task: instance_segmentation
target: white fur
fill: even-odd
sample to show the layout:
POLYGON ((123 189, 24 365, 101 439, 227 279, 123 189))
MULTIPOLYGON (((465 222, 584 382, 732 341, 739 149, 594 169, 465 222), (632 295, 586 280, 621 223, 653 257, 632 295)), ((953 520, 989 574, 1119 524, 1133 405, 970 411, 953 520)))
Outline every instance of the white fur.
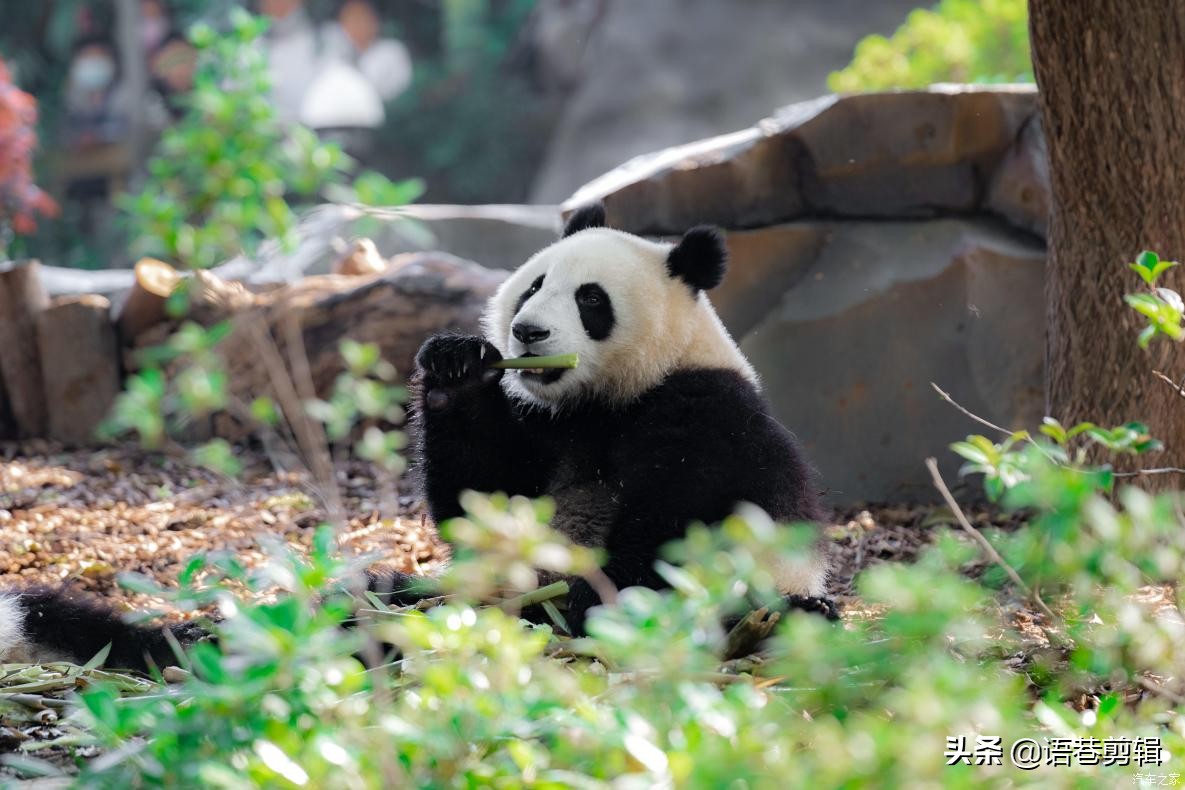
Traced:
POLYGON ((512 322, 519 321, 535 324, 552 332, 546 340, 529 348, 536 355, 578 353, 580 365, 549 385, 511 372, 502 379, 508 395, 555 410, 574 400, 595 396, 613 403, 627 403, 656 386, 673 370, 692 368, 734 369, 757 385, 757 375, 729 335, 703 292, 694 292, 681 280, 670 276, 666 262, 672 246, 611 229, 593 227, 564 238, 536 254, 509 277, 490 300, 483 322, 486 337, 506 357, 519 357, 527 350, 511 333, 512 322), (585 283, 598 283, 609 295, 616 321, 608 339, 597 341, 589 338, 581 323, 575 299, 575 291, 585 283), (515 314, 518 299, 541 274, 545 275, 542 288, 515 314))
POLYGON ((23 628, 25 613, 19 602, 19 597, 0 593, 0 662, 23 662, 31 659, 31 649, 25 640, 23 628))

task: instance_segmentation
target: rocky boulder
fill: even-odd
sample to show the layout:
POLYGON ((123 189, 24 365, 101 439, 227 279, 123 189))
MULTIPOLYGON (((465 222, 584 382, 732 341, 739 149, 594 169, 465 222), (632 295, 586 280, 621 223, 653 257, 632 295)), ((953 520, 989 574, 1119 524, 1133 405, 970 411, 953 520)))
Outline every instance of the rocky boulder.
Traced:
MULTIPOLYGON (((788 237, 795 254, 766 290, 758 284, 721 293, 720 311, 759 373, 779 419, 800 437, 834 502, 928 499, 934 494, 922 462, 930 455, 939 458, 952 481, 959 464, 946 445, 982 429, 937 396, 930 383, 938 385, 964 407, 997 424, 1015 428, 1038 425, 1043 414, 1043 247, 990 222, 946 219, 927 222, 872 223, 868 222, 778 227, 734 234, 733 247, 756 247, 753 237, 772 236, 771 244, 788 237)), ((738 255, 738 272, 744 272, 748 261, 738 255)))
POLYGON ((936 497, 923 460, 935 455, 952 483, 959 464, 947 446, 968 434, 985 430, 936 395, 933 382, 972 412, 1008 428, 1035 427, 1043 416, 1044 242, 1051 191, 1034 90, 1026 87, 980 88, 938 86, 931 90, 815 99, 785 108, 746 130, 637 157, 576 191, 564 209, 603 199, 611 226, 646 235, 675 236, 702 222, 726 227, 731 258, 729 274, 711 297, 721 317, 756 366, 778 417, 802 439, 834 504, 891 500, 932 500, 936 497))
MULTIPOLYGON (((772 108, 825 93, 827 74, 848 64, 858 40, 871 33, 889 34, 903 22, 918 0, 829 0, 825 2, 788 2, 784 0, 746 0, 737 3, 714 0, 593 0, 589 3, 551 2, 543 6, 601 6, 587 39, 571 49, 582 55, 571 81, 577 86, 565 109, 532 193, 533 202, 555 203, 589 180, 632 156, 738 129, 772 108)), ((570 26, 582 31, 590 27, 588 20, 574 19, 570 26)))
POLYGON ((1036 171, 1029 153, 1041 136, 1021 134, 1036 113, 1036 94, 1030 86, 989 90, 956 86, 940 86, 928 91, 828 97, 788 106, 746 130, 640 156, 582 187, 565 204, 566 210, 593 200, 604 200, 611 225, 639 233, 674 234, 703 221, 731 228, 749 228, 813 217, 888 218, 920 218, 973 213, 1037 213, 1048 190, 1046 174, 1036 171), (1017 194, 1027 188, 1032 192, 1023 199, 1017 194), (1008 173, 1000 173, 1003 162, 1009 165, 1008 173))

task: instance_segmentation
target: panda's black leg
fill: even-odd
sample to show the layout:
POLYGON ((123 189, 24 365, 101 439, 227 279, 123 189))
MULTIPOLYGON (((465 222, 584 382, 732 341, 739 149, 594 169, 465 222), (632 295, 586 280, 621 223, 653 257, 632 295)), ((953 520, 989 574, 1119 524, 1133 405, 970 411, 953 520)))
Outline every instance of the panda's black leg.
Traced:
POLYGON ((366 574, 367 590, 377 595, 382 602, 390 606, 401 607, 414 605, 424 600, 441 596, 442 594, 434 580, 427 577, 408 574, 398 571, 383 569, 367 569, 366 574))
POLYGON ((104 665, 108 667, 143 671, 177 664, 178 658, 174 651, 174 642, 186 647, 208 638, 210 633, 195 623, 151 626, 128 623, 113 609, 100 599, 74 595, 64 590, 34 587, 11 591, 23 614, 22 631, 26 639, 38 649, 66 656, 79 663, 88 661, 110 644, 104 665), (171 634, 172 641, 165 634, 166 630, 171 634))

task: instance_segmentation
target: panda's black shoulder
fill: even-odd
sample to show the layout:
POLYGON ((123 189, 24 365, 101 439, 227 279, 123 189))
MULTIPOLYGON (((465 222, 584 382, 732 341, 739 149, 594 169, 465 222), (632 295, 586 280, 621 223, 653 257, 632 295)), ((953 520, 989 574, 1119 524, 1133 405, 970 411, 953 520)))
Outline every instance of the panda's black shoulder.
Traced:
POLYGON ((639 402, 645 410, 654 411, 685 408, 697 410, 718 408, 727 409, 742 406, 765 408, 765 403, 753 382, 737 371, 729 369, 697 369, 673 371, 657 386, 642 397, 639 402))
POLYGON ((691 441, 693 435, 701 445, 712 440, 739 439, 753 431, 764 432, 769 413, 764 399, 751 381, 738 372, 730 369, 687 369, 673 372, 639 399, 633 410, 634 427, 641 430, 639 438, 649 436, 645 441, 670 441, 677 438, 681 441, 691 441))

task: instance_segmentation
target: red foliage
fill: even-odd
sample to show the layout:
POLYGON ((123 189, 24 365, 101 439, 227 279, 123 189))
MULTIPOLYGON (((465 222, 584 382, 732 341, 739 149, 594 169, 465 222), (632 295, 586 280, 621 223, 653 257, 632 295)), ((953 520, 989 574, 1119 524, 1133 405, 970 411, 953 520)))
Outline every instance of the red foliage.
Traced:
POLYGON ((0 60, 0 222, 8 222, 17 234, 28 234, 36 229, 35 216, 57 216, 58 205, 32 181, 31 157, 37 142, 35 128, 37 117, 36 99, 13 85, 9 72, 4 63, 0 60))

